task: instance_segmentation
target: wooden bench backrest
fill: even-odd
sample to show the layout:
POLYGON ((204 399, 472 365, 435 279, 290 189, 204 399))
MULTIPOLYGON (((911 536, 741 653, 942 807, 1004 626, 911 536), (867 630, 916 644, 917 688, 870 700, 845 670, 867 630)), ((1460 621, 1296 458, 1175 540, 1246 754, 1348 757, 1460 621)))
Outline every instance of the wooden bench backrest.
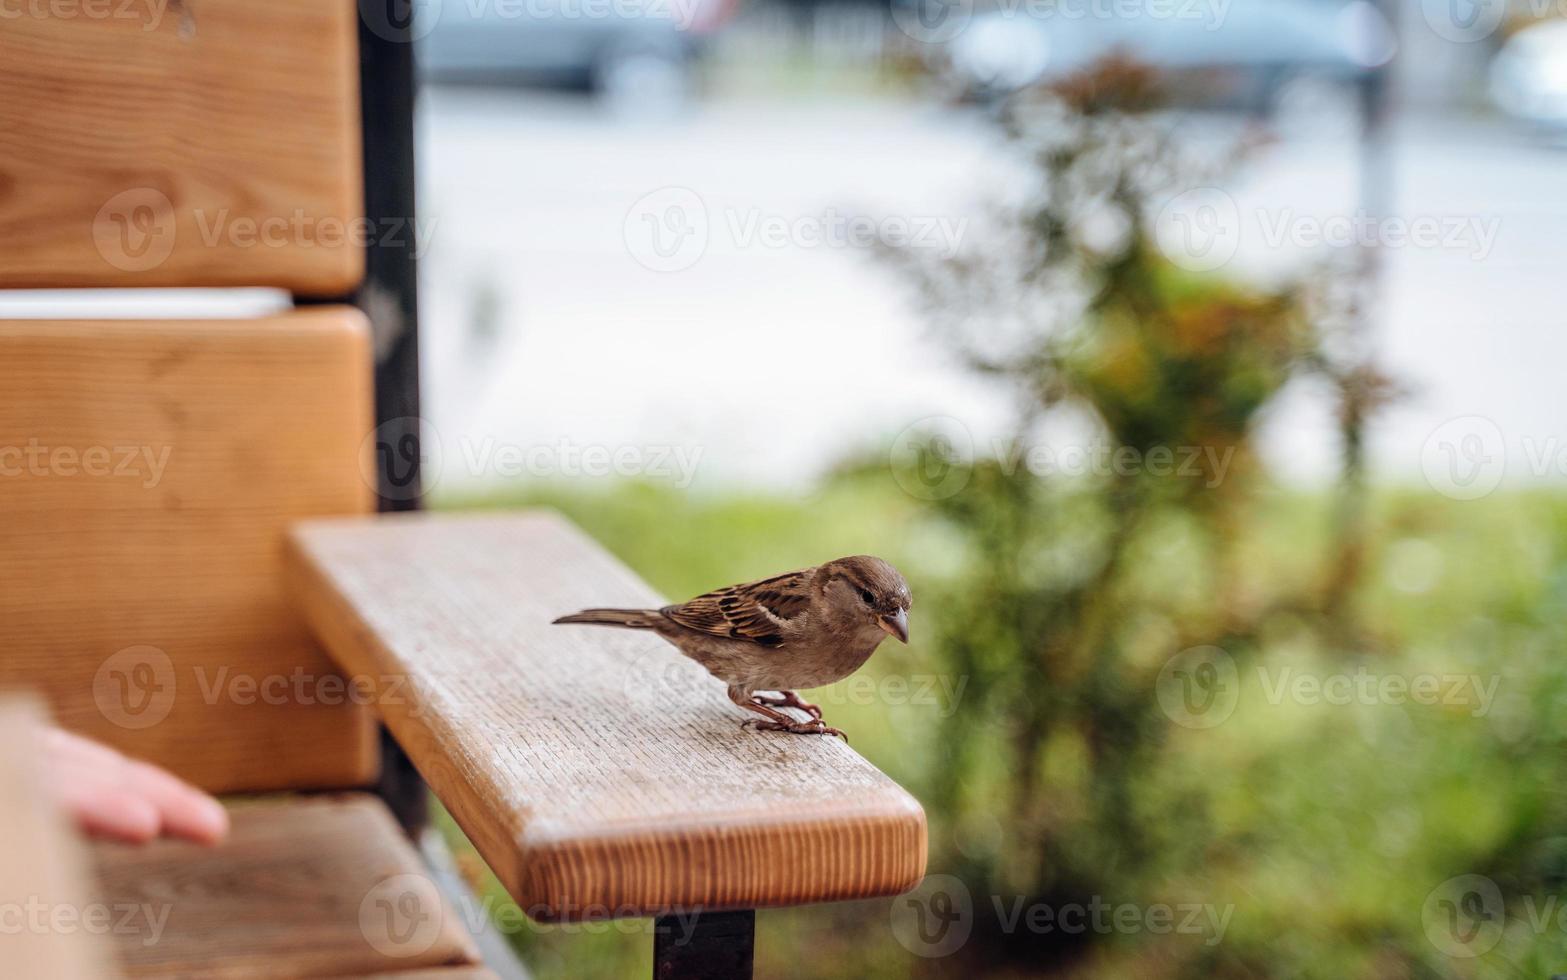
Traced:
POLYGON ((353 290, 363 273, 363 250, 352 242, 349 224, 362 210, 355 0, 73 0, 69 3, 18 4, 0 34, 0 288, 111 286, 278 286, 300 294, 338 296, 353 290))
MULTIPOLYGON (((371 355, 367 323, 351 306, 323 306, 266 317, 224 320, 0 320, 0 674, 0 686, 41 689, 58 721, 160 763, 213 790, 338 787, 373 781, 378 765, 372 712, 336 674, 283 596, 283 529, 299 518, 368 512, 375 494, 359 463, 372 426, 371 355)), ((352 292, 363 275, 363 199, 355 0, 173 0, 128 4, 117 2, 22 5, 0 30, 0 287, 271 286, 328 298, 352 292)))

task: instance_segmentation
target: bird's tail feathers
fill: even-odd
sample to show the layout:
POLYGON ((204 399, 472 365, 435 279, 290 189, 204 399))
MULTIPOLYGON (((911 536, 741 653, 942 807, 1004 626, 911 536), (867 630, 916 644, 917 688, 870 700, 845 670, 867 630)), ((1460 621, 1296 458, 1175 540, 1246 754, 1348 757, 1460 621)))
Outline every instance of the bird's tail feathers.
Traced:
POLYGON ((577 613, 560 617, 554 620, 552 624, 586 624, 610 626, 633 629, 652 629, 658 612, 653 610, 597 608, 583 610, 577 613))

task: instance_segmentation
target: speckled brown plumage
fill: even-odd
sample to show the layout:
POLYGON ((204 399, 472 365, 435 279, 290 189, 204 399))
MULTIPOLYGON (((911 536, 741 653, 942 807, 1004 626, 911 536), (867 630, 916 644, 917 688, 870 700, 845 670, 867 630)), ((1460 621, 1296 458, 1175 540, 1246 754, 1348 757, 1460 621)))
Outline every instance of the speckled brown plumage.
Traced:
POLYGON ((862 554, 748 583, 724 587, 660 609, 589 609, 554 620, 558 624, 588 624, 654 631, 725 683, 734 703, 765 718, 754 722, 757 728, 805 734, 843 734, 823 723, 820 709, 799 699, 797 689, 819 687, 847 677, 865 663, 888 634, 907 643, 911 591, 900 573, 884 560, 862 554), (783 707, 800 708, 812 717, 802 722, 776 709, 783 707), (777 697, 757 695, 758 690, 777 692, 777 697))

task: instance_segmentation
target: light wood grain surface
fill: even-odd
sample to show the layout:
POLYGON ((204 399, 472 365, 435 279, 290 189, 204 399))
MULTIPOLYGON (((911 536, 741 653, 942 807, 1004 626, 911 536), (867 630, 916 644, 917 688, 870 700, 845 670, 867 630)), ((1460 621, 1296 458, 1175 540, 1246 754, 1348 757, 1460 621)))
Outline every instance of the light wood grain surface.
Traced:
POLYGON ((362 278, 363 248, 346 239, 347 223, 362 215, 356 4, 354 0, 174 0, 63 4, 49 1, 10 4, 0 32, 0 280, 0 287, 262 285, 318 295, 343 295, 362 278))
POLYGON ((915 800, 838 739, 741 730, 742 712, 725 697, 723 686, 649 633, 549 625, 554 616, 588 606, 657 606, 663 600, 580 532, 550 513, 439 515, 305 523, 292 534, 291 571, 296 596, 317 634, 347 670, 406 678, 407 683, 379 707, 389 727, 525 912, 541 920, 796 904, 894 894, 915 886, 925 872, 926 832, 923 811, 915 800))
POLYGON ((46 719, 38 701, 8 693, 0 698, 0 904, 8 910, 6 928, 0 935, 0 977, 63 980, 111 980, 119 974, 112 965, 111 950, 100 934, 84 928, 85 917, 95 917, 84 849, 68 819, 53 806, 42 787, 38 738, 46 719))
POLYGON ((232 834, 214 849, 170 840, 139 847, 108 843, 94 844, 100 901, 123 908, 148 909, 126 922, 131 927, 112 936, 125 971, 130 977, 257 978, 288 980, 292 978, 352 976, 476 963, 478 953, 460 915, 446 902, 384 805, 372 796, 350 795, 234 807, 232 834))
POLYGON ((378 765, 373 713, 355 699, 284 596, 283 529, 302 517, 367 513, 373 497, 357 463, 370 423, 370 361, 366 324, 354 310, 326 307, 264 319, 221 321, 0 321, 0 622, 4 626, 0 686, 30 686, 44 692, 59 723, 163 765, 212 790, 349 787, 373 781, 378 765))

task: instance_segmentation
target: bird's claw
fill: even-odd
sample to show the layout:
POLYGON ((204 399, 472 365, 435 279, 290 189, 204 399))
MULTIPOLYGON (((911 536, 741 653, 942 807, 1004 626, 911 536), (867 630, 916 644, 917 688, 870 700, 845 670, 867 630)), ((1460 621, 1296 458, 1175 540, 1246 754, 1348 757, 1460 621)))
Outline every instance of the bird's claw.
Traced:
POLYGON ((820 721, 823 717, 823 712, 820 706, 813 703, 803 701, 794 691, 780 691, 780 697, 769 697, 762 695, 753 695, 753 700, 761 704, 772 707, 797 708, 811 715, 813 719, 820 721))
POLYGON ((846 734, 840 730, 826 725, 819 719, 806 722, 780 722, 757 719, 748 719, 740 724, 742 729, 754 726, 757 731, 781 731, 795 734, 836 736, 848 742, 846 734))

